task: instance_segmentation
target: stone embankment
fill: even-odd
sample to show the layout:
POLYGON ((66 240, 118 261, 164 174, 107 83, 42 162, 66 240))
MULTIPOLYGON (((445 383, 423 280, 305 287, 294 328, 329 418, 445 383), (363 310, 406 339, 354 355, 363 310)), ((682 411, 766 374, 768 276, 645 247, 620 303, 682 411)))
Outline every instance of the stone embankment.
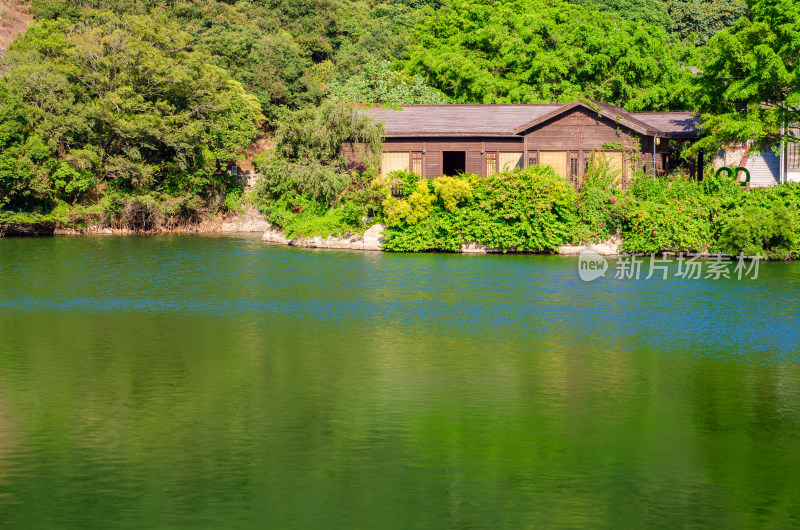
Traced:
MULTIPOLYGON (((368 229, 363 236, 355 235, 347 235, 340 237, 311 237, 287 238, 283 231, 271 228, 265 231, 262 238, 263 242, 292 246, 310 248, 382 251, 383 231, 386 225, 378 224, 368 229)), ((583 246, 579 245, 568 245, 559 247, 558 254, 567 255, 579 255, 586 250, 591 250, 602 256, 618 256, 618 249, 621 244, 621 239, 617 238, 601 243, 583 246)), ((469 241, 462 244, 459 252, 466 254, 477 254, 502 253, 503 249, 491 247, 481 243, 469 241)))
POLYGON ((6 224, 0 223, 0 237, 9 236, 66 236, 89 235, 121 235, 170 233, 174 234, 251 232, 264 232, 271 229, 271 224, 253 208, 240 213, 226 216, 208 216, 200 221, 195 223, 172 225, 165 223, 158 224, 152 228, 145 230, 129 227, 104 224, 90 224, 83 226, 61 226, 53 223, 47 224, 6 224))
POLYGON ((588 245, 567 245, 559 247, 558 253, 562 255, 579 255, 585 251, 592 251, 602 256, 615 256, 619 254, 619 248, 623 241, 618 237, 604 242, 588 245))
POLYGON ((347 235, 340 237, 335 237, 331 236, 326 238, 321 237, 297 238, 286 238, 282 231, 271 229, 266 230, 262 238, 264 242, 309 248, 342 249, 353 250, 382 251, 383 236, 382 235, 386 225, 378 224, 369 228, 362 236, 356 235, 347 235))

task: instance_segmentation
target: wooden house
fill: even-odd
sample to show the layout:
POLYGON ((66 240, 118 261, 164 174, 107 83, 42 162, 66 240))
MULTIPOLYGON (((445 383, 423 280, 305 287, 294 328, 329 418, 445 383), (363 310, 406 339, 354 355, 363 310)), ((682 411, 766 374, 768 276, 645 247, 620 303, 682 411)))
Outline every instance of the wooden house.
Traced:
POLYGON ((366 113, 384 123, 385 133, 382 174, 394 170, 409 170, 429 178, 466 172, 484 176, 500 171, 537 164, 550 165, 561 176, 575 182, 582 180, 591 156, 602 156, 626 178, 635 167, 657 172, 671 168, 668 140, 693 141, 699 136, 694 114, 687 112, 665 113, 633 113, 603 104, 575 101, 564 105, 538 104, 479 105, 414 105, 396 109, 382 108, 364 109, 366 113))

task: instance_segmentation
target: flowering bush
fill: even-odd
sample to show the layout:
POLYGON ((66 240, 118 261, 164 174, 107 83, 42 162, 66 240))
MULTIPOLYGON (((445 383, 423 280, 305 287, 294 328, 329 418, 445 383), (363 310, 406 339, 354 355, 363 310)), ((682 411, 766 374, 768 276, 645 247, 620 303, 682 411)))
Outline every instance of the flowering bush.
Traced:
POLYGON ((699 182, 682 179, 653 179, 642 174, 634 183, 624 201, 624 217, 622 227, 623 247, 626 252, 705 251, 752 255, 759 253, 763 256, 778 259, 800 256, 800 218, 797 213, 800 202, 800 185, 787 184, 771 188, 745 190, 730 179, 711 177, 699 182))
POLYGON ((714 241, 715 232, 710 221, 707 201, 696 199, 671 199, 661 202, 639 199, 630 195, 625 203, 622 227, 624 249, 629 252, 637 252, 654 253, 668 250, 673 251, 700 252, 710 249, 714 241))
POLYGON ((620 190, 614 181, 618 173, 611 170, 608 160, 604 157, 592 157, 585 177, 576 208, 578 219, 578 227, 576 237, 577 242, 590 243, 607 240, 618 234, 621 228, 623 198, 620 190))

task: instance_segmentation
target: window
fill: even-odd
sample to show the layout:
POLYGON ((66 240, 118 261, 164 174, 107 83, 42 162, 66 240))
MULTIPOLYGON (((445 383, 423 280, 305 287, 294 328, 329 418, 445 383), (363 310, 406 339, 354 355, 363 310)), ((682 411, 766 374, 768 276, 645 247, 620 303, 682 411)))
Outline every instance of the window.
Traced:
POLYGON ((568 151, 540 151, 540 164, 546 166, 551 166, 558 175, 565 179, 569 178, 568 171, 569 168, 568 163, 568 151))
POLYGON ((500 152, 498 155, 498 169, 501 171, 510 171, 522 166, 523 156, 523 152, 500 152))
POLYGON ((579 158, 577 152, 570 152, 570 165, 569 172, 571 180, 577 180, 579 176, 579 158))
POLYGON ((528 165, 530 166, 534 166, 538 165, 538 152, 534 151, 533 152, 529 152, 528 157, 528 165))
POLYGON ((800 144, 796 143, 788 143, 787 146, 787 171, 800 171, 800 144))
POLYGON ((423 169, 423 165, 422 152, 411 152, 411 172, 416 174, 422 176, 423 169))
POLYGON ((409 170, 409 160, 410 162, 409 152, 384 152, 381 156, 381 175, 385 175, 392 171, 398 170, 407 171, 409 170))
POLYGON ((486 176, 491 176, 497 172, 497 165, 498 153, 486 153, 486 176))
POLYGON ((400 179, 396 179, 390 183, 390 191, 392 196, 398 198, 403 197, 403 184, 400 179))

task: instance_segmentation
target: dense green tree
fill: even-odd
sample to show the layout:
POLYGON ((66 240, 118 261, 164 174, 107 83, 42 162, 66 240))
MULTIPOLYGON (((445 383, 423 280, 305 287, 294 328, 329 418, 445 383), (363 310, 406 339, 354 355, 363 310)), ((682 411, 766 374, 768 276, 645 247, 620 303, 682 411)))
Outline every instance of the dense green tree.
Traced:
POLYGON ((316 202, 329 206, 336 205, 344 195, 357 192, 367 186, 370 177, 374 177, 379 163, 379 155, 382 151, 383 127, 361 112, 352 103, 327 101, 318 107, 308 107, 286 115, 281 119, 276 130, 276 149, 258 161, 262 175, 259 192, 265 201, 279 200, 288 195, 304 195, 316 202))
POLYGON ((642 23, 649 26, 655 26, 660 27, 667 31, 672 29, 673 23, 664 0, 570 0, 576 4, 593 4, 598 10, 616 14, 625 19, 630 21, 642 23))
POLYGON ((713 150, 724 144, 750 144, 755 149, 763 148, 765 144, 790 138, 790 133, 781 134, 787 124, 800 124, 800 4, 792 0, 755 0, 750 4, 754 19, 741 18, 734 27, 723 30, 713 38, 702 51, 702 60, 694 94, 695 103, 702 113, 705 136, 695 147, 713 150))
POLYGON ((361 74, 365 64, 372 60, 397 60, 402 57, 412 31, 422 13, 414 1, 404 2, 368 0, 260 0, 237 2, 214 0, 182 0, 166 3, 150 0, 35 0, 32 11, 40 18, 80 18, 85 6, 111 10, 119 14, 148 13, 152 10, 177 22, 192 38, 191 46, 206 48, 212 63, 223 68, 259 99, 269 125, 273 127, 281 112, 318 104, 325 95, 328 85, 334 80, 340 83, 361 74))
POLYGON ((737 20, 748 13, 748 9, 744 0, 666 0, 666 6, 673 23, 671 30, 682 40, 687 40, 697 45, 703 45, 716 33, 726 27, 734 25, 737 20))
POLYGON ((439 91, 427 86, 422 78, 417 75, 411 75, 398 71, 392 71, 388 61, 369 61, 360 74, 350 77, 345 83, 333 82, 329 87, 329 97, 336 99, 358 103, 377 103, 395 105, 426 104, 442 104, 447 102, 447 98, 439 91))
POLYGON ((201 194, 224 185, 224 165, 250 144, 256 134, 261 117, 257 101, 221 69, 208 63, 206 54, 190 50, 190 36, 165 19, 94 11, 85 13, 77 23, 64 18, 35 25, 12 46, 0 87, 0 192, 9 207, 30 207, 31 202, 54 198, 75 202, 88 198, 95 201, 105 188, 131 192, 156 189, 201 194))
POLYGON ((434 16, 427 17, 418 29, 418 42, 410 50, 409 72, 422 74, 430 85, 441 90, 458 102, 504 103, 565 101, 582 96, 624 106, 630 110, 676 108, 683 107, 683 84, 689 72, 680 69, 681 49, 670 43, 664 29, 642 26, 596 10, 591 4, 580 6, 560 1, 530 0, 452 0, 434 16))

